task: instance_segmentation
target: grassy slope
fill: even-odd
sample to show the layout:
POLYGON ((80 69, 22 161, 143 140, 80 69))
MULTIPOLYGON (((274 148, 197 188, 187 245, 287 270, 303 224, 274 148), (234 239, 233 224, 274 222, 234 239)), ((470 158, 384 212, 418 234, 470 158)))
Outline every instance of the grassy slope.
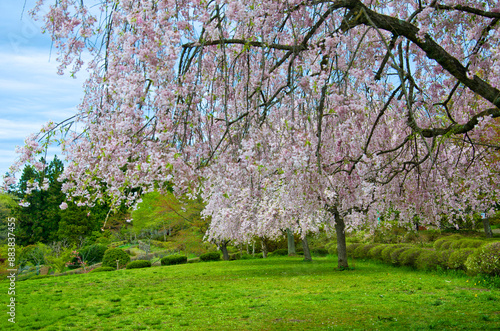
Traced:
MULTIPOLYGON (((441 275, 395 268, 373 262, 356 261, 356 270, 340 272, 335 270, 335 260, 331 258, 318 258, 312 263, 304 263, 301 258, 286 258, 204 263, 49 278, 17 282, 17 312, 15 329, 26 330, 232 330, 289 330, 414 329, 447 329, 486 330, 500 328, 500 291, 488 289, 463 276, 441 275)), ((5 329, 8 324, 5 312, 0 320, 0 329, 5 329)), ((0 295, 3 303, 8 300, 5 289, 0 295)))

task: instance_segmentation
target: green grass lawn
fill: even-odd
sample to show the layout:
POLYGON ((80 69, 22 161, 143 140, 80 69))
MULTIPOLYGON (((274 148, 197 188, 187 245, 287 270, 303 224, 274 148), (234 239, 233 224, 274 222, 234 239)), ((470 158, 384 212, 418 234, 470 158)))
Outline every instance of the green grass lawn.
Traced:
MULTIPOLYGON (((40 330, 330 330, 446 330, 492 330, 500 328, 500 290, 484 286, 484 281, 456 274, 428 273, 393 267, 369 261, 356 261, 355 270, 335 271, 336 262, 334 258, 317 258, 311 263, 304 262, 299 258, 278 258, 190 264, 57 277, 23 281, 16 284, 16 326, 7 321, 8 315, 4 313, 0 321, 0 329, 40 330)), ((3 281, 2 302, 8 302, 6 287, 3 281)))

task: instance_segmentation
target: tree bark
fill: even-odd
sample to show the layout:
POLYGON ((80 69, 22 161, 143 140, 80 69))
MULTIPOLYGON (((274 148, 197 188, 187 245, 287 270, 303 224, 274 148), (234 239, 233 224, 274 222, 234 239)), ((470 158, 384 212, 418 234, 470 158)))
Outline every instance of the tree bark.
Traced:
POLYGON ((262 237, 261 241, 261 245, 262 249, 263 258, 267 258, 268 250, 268 248, 266 244, 264 239, 262 237))
POLYGON ((333 211, 335 219, 335 225, 337 237, 338 263, 338 269, 347 269, 348 267, 347 252, 346 245, 345 228, 345 224, 343 219, 339 213, 336 207, 334 207, 333 211))
POLYGON ((291 256, 295 256, 296 254, 296 249, 295 245, 294 236, 291 230, 289 229, 285 230, 287 231, 288 247, 288 255, 291 256))
POLYGON ((489 219, 490 218, 486 217, 482 219, 482 221, 486 237, 488 238, 492 238, 493 236, 493 235, 490 224, 489 219))
POLYGON ((304 253, 304 261, 312 261, 312 259, 308 243, 307 238, 307 236, 304 236, 303 240, 302 238, 302 245, 304 253))
POLYGON ((229 261, 229 256, 227 248, 227 243, 226 241, 222 241, 219 246, 223 254, 223 260, 228 261, 229 261))

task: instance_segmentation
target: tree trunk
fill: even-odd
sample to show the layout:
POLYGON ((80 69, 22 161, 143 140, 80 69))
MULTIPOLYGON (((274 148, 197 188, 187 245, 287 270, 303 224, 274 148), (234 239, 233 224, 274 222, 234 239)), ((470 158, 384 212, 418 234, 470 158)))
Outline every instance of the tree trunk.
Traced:
POLYGON ((255 257, 255 243, 253 240, 252 245, 252 256, 255 257))
POLYGON ((304 253, 304 261, 312 261, 311 253, 310 252, 308 243, 307 238, 307 236, 303 236, 305 237, 302 240, 302 245, 304 253))
POLYGON ((291 230, 289 229, 285 230, 287 231, 288 247, 288 255, 291 256, 295 256, 296 254, 296 250, 295 245, 294 236, 291 230))
POLYGON ((345 224, 343 219, 340 215, 336 207, 334 207, 333 214, 334 212, 335 221, 336 235, 337 233, 338 266, 339 269, 348 269, 347 251, 346 247, 345 228, 345 224))
POLYGON ((219 247, 220 247, 221 250, 223 254, 223 258, 225 261, 229 261, 229 256, 227 248, 227 243, 226 241, 222 241, 219 247))
POLYGON ((487 238, 492 238, 493 236, 493 235, 490 224, 489 219, 488 217, 484 217, 482 220, 482 221, 484 228, 485 234, 487 238))
POLYGON ((163 232, 164 242, 166 242, 166 228, 164 223, 163 225, 163 232))
POLYGON ((268 250, 268 248, 266 244, 264 239, 261 239, 261 243, 263 258, 267 258, 268 250))

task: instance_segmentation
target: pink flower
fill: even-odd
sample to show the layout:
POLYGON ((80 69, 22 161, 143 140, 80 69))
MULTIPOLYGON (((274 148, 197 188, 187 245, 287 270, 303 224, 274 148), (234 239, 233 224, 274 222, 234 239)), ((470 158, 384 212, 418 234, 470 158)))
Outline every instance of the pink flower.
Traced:
POLYGON ((64 210, 68 208, 68 204, 66 202, 62 202, 59 207, 60 209, 64 210))

